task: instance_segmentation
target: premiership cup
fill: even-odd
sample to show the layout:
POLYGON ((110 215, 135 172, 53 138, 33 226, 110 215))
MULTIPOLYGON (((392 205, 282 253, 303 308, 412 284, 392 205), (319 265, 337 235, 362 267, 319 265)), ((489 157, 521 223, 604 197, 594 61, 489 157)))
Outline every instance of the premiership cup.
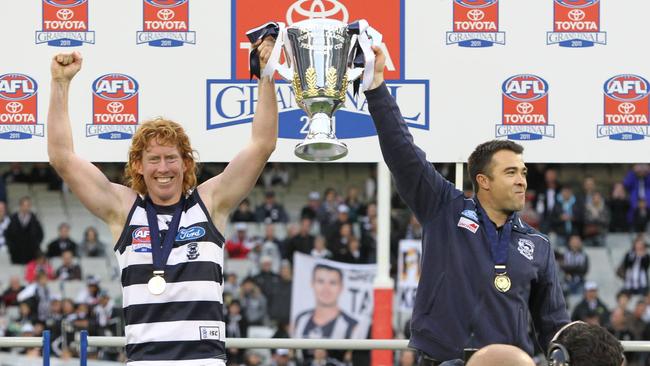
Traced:
POLYGON ((285 29, 283 23, 278 23, 278 35, 265 74, 270 76, 276 70, 283 79, 292 84, 296 103, 309 117, 309 129, 305 140, 296 146, 294 150, 296 156, 309 161, 332 161, 345 157, 349 151, 346 145, 335 137, 334 114, 345 103, 348 83, 357 80, 363 75, 365 89, 370 85, 374 63, 374 55, 370 48, 371 40, 376 43, 381 41, 382 36, 363 21, 356 22, 350 25, 334 19, 317 18, 304 20, 293 24, 285 29), (286 62, 279 65, 280 47, 283 47, 286 62))

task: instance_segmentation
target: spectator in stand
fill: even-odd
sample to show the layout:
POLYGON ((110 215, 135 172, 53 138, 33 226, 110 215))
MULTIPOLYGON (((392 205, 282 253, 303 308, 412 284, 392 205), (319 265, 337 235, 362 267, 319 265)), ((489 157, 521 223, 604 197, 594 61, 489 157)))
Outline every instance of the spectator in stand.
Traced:
POLYGON ((327 249, 326 244, 326 240, 322 235, 318 235, 315 239, 314 243, 314 247, 311 251, 310 255, 316 258, 333 259, 333 255, 331 251, 327 249))
POLYGON ((267 168, 262 175, 262 179, 264 183, 265 188, 269 189, 273 186, 279 185, 285 187, 289 185, 289 172, 283 164, 276 162, 272 162, 274 163, 267 164, 267 168))
POLYGON ((291 299, 292 295, 292 279, 293 279, 290 261, 284 260, 281 265, 280 272, 280 280, 275 286, 270 289, 269 314, 270 319, 277 325, 284 324, 288 324, 290 321, 291 299))
POLYGON ((353 236, 350 236, 345 249, 342 255, 335 259, 335 260, 346 263, 359 264, 367 263, 366 258, 363 256, 359 239, 353 236))
POLYGON ((290 225, 289 234, 284 246, 285 250, 284 258, 293 263, 293 253, 298 252, 306 254, 310 254, 314 246, 315 237, 311 234, 312 224, 312 220, 305 218, 301 218, 300 227, 298 232, 294 234, 292 231, 294 230, 294 225, 290 225))
POLYGON ((572 321, 580 320, 588 322, 587 320, 595 314, 598 318, 598 324, 604 326, 608 324, 610 314, 605 304, 598 298, 598 287, 596 283, 592 281, 586 281, 584 288, 584 299, 575 307, 571 317, 572 321))
MULTIPOLYGON (((360 244, 361 246, 361 253, 366 263, 376 263, 377 236, 377 218, 373 217, 361 232, 360 244)), ((395 250, 395 254, 398 252, 395 250)), ((391 243, 392 246, 392 240, 391 243)))
POLYGON ((233 272, 229 272, 224 274, 225 279, 223 289, 224 287, 223 293, 224 291, 224 299, 228 294, 232 299, 236 299, 238 295, 238 291, 239 287, 238 278, 237 274, 233 272))
MULTIPOLYGON (((247 338, 248 323, 240 303, 238 300, 233 300, 228 304, 224 322, 225 322, 226 338, 247 338)), ((238 366, 243 360, 243 349, 229 348, 227 351, 227 356, 229 361, 234 361, 238 366)))
POLYGON ((77 252, 78 244, 70 238, 70 224, 64 222, 59 225, 58 230, 58 237, 53 240, 48 244, 47 249, 47 258, 59 257, 64 251, 68 250, 72 251, 74 256, 77 256, 77 252))
MULTIPOLYGON (((329 243, 338 243, 341 239, 341 227, 347 224, 352 224, 352 221, 350 219, 350 210, 348 206, 344 204, 340 204, 337 209, 337 215, 336 219, 332 222, 325 228, 321 227, 321 231, 324 235, 329 243)), ((335 254, 335 249, 331 251, 335 254)))
POLYGON ((272 356, 271 366, 297 366, 296 362, 293 360, 288 349, 277 349, 272 356))
POLYGON ((100 286, 100 279, 93 275, 89 275, 86 279, 86 288, 81 289, 77 295, 75 302, 77 304, 81 304, 94 305, 98 303, 101 289, 100 286))
POLYGON ((247 258, 248 253, 253 249, 254 243, 248 238, 247 233, 248 228, 245 223, 240 222, 235 224, 235 228, 236 232, 231 239, 226 241, 226 250, 230 259, 243 259, 247 258))
POLYGON ((260 260, 260 272, 256 275, 252 277, 256 284, 260 289, 263 295, 265 296, 270 307, 274 300, 273 295, 273 288, 280 283, 280 276, 272 270, 273 262, 271 257, 267 256, 263 256, 260 260))
POLYGON ((579 235, 572 235, 569 239, 569 250, 564 253, 562 262, 560 266, 565 274, 565 282, 567 283, 570 294, 578 294, 582 292, 585 280, 585 277, 589 269, 589 260, 588 256, 583 249, 583 245, 582 240, 579 235))
POLYGON ((99 239, 97 230, 94 226, 90 226, 85 229, 83 239, 80 246, 81 255, 85 257, 105 257, 105 252, 106 244, 99 239))
POLYGON ((615 183, 612 188, 611 196, 607 204, 610 211, 611 217, 609 229, 610 232, 628 232, 630 226, 627 220, 627 215, 630 207, 630 203, 625 190, 623 183, 615 183))
POLYGON ((398 366, 416 366, 417 364, 417 356, 416 352, 410 349, 406 350, 404 350, 400 352, 399 357, 398 366))
POLYGON ((285 244, 275 236, 276 230, 275 224, 266 224, 264 230, 264 237, 260 241, 260 259, 266 256, 271 258, 272 262, 272 270, 274 273, 278 273, 280 268, 280 264, 282 259, 282 254, 284 251, 283 245, 285 244))
POLYGON ((646 304, 643 299, 639 299, 634 306, 634 310, 631 315, 628 321, 629 327, 633 334, 635 339, 640 339, 638 340, 646 339, 645 334, 647 326, 646 322, 643 320, 646 310, 646 304))
MULTIPOLYGON (((610 317, 609 325, 607 327, 608 331, 617 339, 620 341, 629 341, 636 340, 633 331, 629 328, 629 324, 626 320, 625 315, 623 309, 617 308, 612 311, 610 317)), ((625 356, 629 364, 634 365, 636 364, 637 356, 633 353, 626 353, 625 356)))
POLYGON ((635 233, 645 233, 647 229, 648 223, 650 219, 650 211, 645 200, 639 199, 637 206, 634 210, 632 221, 632 228, 635 233))
POLYGON ((25 289, 18 294, 17 297, 18 302, 27 302, 39 320, 44 321, 46 320, 49 314, 50 304, 52 294, 48 286, 48 276, 43 272, 39 272, 37 275, 37 280, 33 283, 25 287, 25 289))
POLYGON ((301 219, 308 218, 313 221, 313 220, 317 219, 320 209, 321 205, 320 196, 319 192, 315 191, 311 191, 308 195, 308 201, 306 205, 302 207, 300 217, 301 219))
POLYGON ((25 279, 28 283, 32 283, 37 280, 37 276, 41 273, 44 273, 48 279, 52 280, 56 278, 55 273, 48 260, 43 253, 39 250, 37 253, 36 258, 28 263, 25 268, 25 279))
POLYGON ((350 209, 349 216, 351 222, 357 222, 360 217, 365 215, 366 206, 361 200, 358 188, 353 186, 348 188, 347 195, 344 201, 345 205, 350 209))
POLYGON ((580 234, 582 229, 581 220, 582 216, 576 203, 576 198, 571 188, 567 186, 562 188, 561 192, 557 197, 551 217, 552 226, 551 227, 551 231, 555 232, 558 238, 557 245, 561 247, 567 245, 569 237, 574 234, 580 234))
POLYGON ((334 260, 338 261, 342 259, 345 255, 347 251, 349 242, 353 236, 352 227, 350 223, 344 223, 339 227, 337 235, 326 239, 328 248, 333 254, 334 260))
POLYGON ((324 199, 321 204, 319 210, 317 214, 317 219, 320 225, 321 233, 324 234, 323 230, 327 228, 331 222, 335 221, 338 213, 337 209, 339 205, 338 196, 337 191, 332 188, 326 188, 323 195, 324 199))
POLYGON ((646 203, 646 207, 650 207, 650 170, 648 164, 634 164, 631 170, 624 176, 623 184, 629 196, 630 207, 628 211, 627 219, 629 224, 632 224, 634 212, 637 208, 640 200, 644 200, 646 203))
POLYGON ((40 222, 36 216, 32 211, 32 205, 31 198, 24 196, 19 201, 19 211, 11 216, 11 221, 5 232, 5 237, 11 258, 12 264, 26 264, 30 261, 36 258, 37 253, 40 249, 40 245, 43 239, 43 230, 40 222))
POLYGON ((643 236, 639 235, 634 240, 630 251, 626 253, 617 271, 619 275, 623 274, 623 290, 631 294, 641 295, 645 296, 648 292, 648 268, 650 265, 650 256, 647 252, 647 245, 643 236))
POLYGON ((47 184, 49 190, 61 190, 62 186, 62 181, 60 177, 56 174, 48 163, 40 163, 38 162, 33 164, 30 174, 29 179, 31 183, 43 183, 47 184))
POLYGON ((256 214, 252 211, 250 202, 248 198, 245 198, 239 205, 237 209, 233 213, 231 218, 231 222, 235 223, 240 222, 247 222, 252 223, 257 222, 256 214))
POLYGON ((7 183, 29 183, 30 180, 28 174, 25 173, 21 164, 16 162, 10 164, 10 169, 3 174, 3 180, 7 183))
POLYGON ((604 201, 602 194, 597 191, 591 195, 591 199, 587 202, 584 208, 584 222, 583 235, 585 239, 585 243, 592 246, 605 246, 605 237, 608 231, 610 220, 610 212, 604 201))
POLYGON ((264 325, 267 317, 267 300, 253 279, 249 277, 245 279, 242 283, 240 291, 240 300, 244 314, 250 325, 264 325))
POLYGON ((277 202, 276 201, 275 192, 271 191, 267 191, 265 194, 265 201, 256 208, 256 213, 257 222, 262 223, 288 223, 288 216, 283 205, 277 202))
MULTIPOLYGON (((10 223, 10 218, 7 212, 7 209, 5 201, 0 200, 0 252, 3 252, 7 250, 5 235, 5 232, 8 227, 10 223)), ((0 182, 1 185, 1 179, 0 182)))
POLYGON ((577 203, 583 211, 587 204, 591 202, 593 198, 593 195, 597 192, 596 187, 596 182, 594 176, 587 176, 583 179, 582 192, 576 195, 577 203))
POLYGON ((71 250, 64 250, 61 256, 62 258, 62 263, 60 267, 56 270, 56 277, 57 279, 66 281, 71 280, 82 280, 82 273, 81 268, 79 264, 75 263, 75 258, 71 250))
POLYGON ((18 306, 17 296, 24 288, 20 281, 20 277, 15 275, 10 277, 9 284, 8 288, 3 292, 1 297, 2 303, 6 306, 18 306))
POLYGON ((541 215, 541 221, 540 230, 544 233, 549 233, 551 229, 552 215, 555 205, 557 196, 560 192, 561 186, 557 179, 557 174, 556 170, 552 168, 548 168, 544 173, 544 187, 538 191, 535 199, 537 212, 541 215))

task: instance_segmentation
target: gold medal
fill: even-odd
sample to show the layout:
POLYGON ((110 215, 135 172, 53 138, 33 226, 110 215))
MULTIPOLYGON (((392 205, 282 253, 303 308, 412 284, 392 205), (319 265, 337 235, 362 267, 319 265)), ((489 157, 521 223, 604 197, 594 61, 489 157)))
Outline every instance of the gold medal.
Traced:
POLYGON ((504 273, 502 274, 497 274, 494 280, 494 284, 497 290, 504 293, 508 291, 511 287, 511 281, 509 277, 504 273))

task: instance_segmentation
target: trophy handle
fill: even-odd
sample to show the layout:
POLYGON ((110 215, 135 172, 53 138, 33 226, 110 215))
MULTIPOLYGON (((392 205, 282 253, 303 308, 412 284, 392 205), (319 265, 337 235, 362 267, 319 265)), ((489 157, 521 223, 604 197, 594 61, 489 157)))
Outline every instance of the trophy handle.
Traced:
POLYGON ((374 73, 374 65, 375 57, 371 47, 372 45, 381 46, 383 35, 371 27, 365 19, 362 19, 349 25, 349 32, 356 36, 350 49, 350 54, 349 58, 352 58, 351 63, 354 67, 354 59, 360 52, 363 56, 363 61, 364 67, 348 68, 348 81, 354 81, 363 76, 362 80, 363 90, 368 90, 373 81, 374 73))
MULTIPOLYGON (((278 35, 268 61, 261 75, 263 77, 267 76, 272 79, 275 70, 286 81, 291 82, 293 79, 293 68, 288 65, 288 60, 281 64, 280 59, 283 47, 287 43, 288 45, 288 38, 286 28, 284 23, 278 21, 278 35)), ((291 56, 290 47, 284 47, 285 51, 285 59, 289 60, 291 56)))

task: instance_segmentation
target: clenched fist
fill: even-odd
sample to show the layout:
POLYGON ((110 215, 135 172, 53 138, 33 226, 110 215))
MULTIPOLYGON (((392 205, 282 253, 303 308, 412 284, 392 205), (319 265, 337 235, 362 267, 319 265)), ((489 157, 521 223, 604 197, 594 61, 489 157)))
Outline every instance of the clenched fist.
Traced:
POLYGON ((53 57, 51 65, 51 70, 52 80, 56 82, 70 82, 72 79, 81 68, 83 58, 80 53, 75 51, 75 52, 67 54, 61 53, 53 57))
POLYGON ((270 56, 275 44, 275 40, 272 36, 267 36, 261 41, 256 42, 253 46, 257 48, 260 61, 260 72, 263 70, 268 62, 270 56))

